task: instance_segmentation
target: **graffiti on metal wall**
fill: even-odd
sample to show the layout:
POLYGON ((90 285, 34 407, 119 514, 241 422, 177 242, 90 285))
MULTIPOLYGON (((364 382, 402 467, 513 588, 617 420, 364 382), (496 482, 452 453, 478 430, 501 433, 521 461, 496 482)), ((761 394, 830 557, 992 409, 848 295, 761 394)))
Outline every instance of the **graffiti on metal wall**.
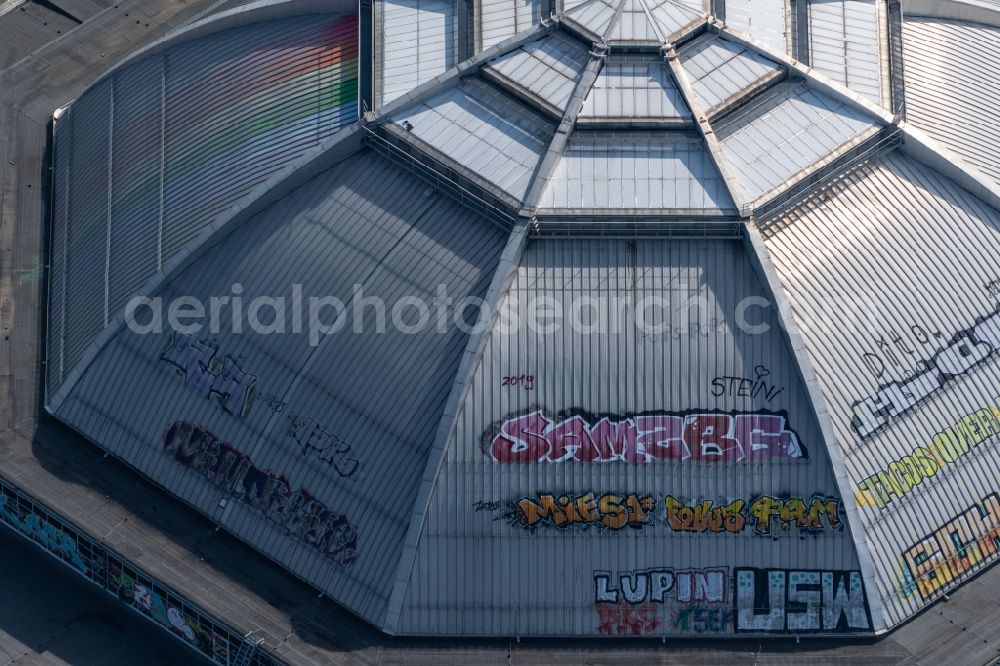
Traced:
POLYGON ((5 495, 0 495, 0 516, 9 524, 26 536, 44 547, 85 574, 88 572, 88 565, 79 553, 75 539, 64 531, 59 529, 37 514, 25 511, 15 500, 5 495))
POLYGON ((872 628, 869 607, 860 571, 814 571, 741 568, 734 571, 735 592, 734 605, 737 632, 788 633, 794 634, 867 632, 872 628))
POLYGON ((659 616, 659 608, 656 604, 648 603, 637 605, 631 605, 622 598, 616 603, 602 603, 594 604, 594 609, 598 618, 597 634, 606 635, 630 635, 639 636, 655 632, 661 627, 662 621, 659 616))
POLYGON ((562 529, 574 527, 598 527, 616 530, 627 528, 640 529, 653 523, 653 513, 656 507, 656 501, 652 496, 586 493, 581 495, 567 494, 539 494, 534 497, 526 497, 513 502, 513 510, 503 516, 510 524, 530 529, 542 526, 550 526, 562 529))
POLYGON ((257 380, 256 376, 243 371, 235 360, 227 355, 220 358, 215 347, 190 335, 174 332, 161 358, 183 374, 185 385, 207 397, 214 396, 218 398, 222 407, 231 414, 242 417, 247 414, 251 401, 251 393, 257 380))
POLYGON ((760 365, 755 367, 753 377, 731 376, 716 376, 711 383, 711 394, 715 397, 761 399, 765 402, 771 403, 784 392, 785 388, 768 381, 770 370, 765 366, 760 365))
POLYGON ((994 405, 979 409, 959 419, 952 425, 936 434, 926 446, 916 448, 910 455, 899 458, 858 484, 856 496, 859 505, 873 505, 882 508, 895 501, 899 501, 925 481, 933 478, 975 450, 986 441, 1000 443, 1000 397, 997 397, 994 405))
POLYGON ((855 402, 852 406, 853 412, 852 427, 860 438, 867 438, 888 425, 942 388, 948 383, 964 375, 993 356, 1000 347, 1000 310, 984 318, 978 319, 973 326, 956 334, 949 343, 935 354, 918 362, 918 370, 904 380, 891 382, 878 389, 872 396, 855 402))
POLYGON ((902 556, 909 573, 915 581, 917 591, 924 600, 929 599, 961 575, 969 573, 996 559, 1000 548, 1000 495, 992 493, 954 517, 947 523, 914 544, 904 552, 902 556))
POLYGON ((254 466, 250 458, 229 444, 223 442, 206 430, 187 422, 176 422, 169 425, 164 434, 164 451, 173 457, 177 463, 198 473, 219 488, 259 512, 291 534, 343 566, 349 566, 357 556, 358 533, 345 516, 324 505, 303 489, 293 490, 286 478, 254 466))
POLYGON ((605 571, 594 571, 594 602, 616 604, 623 599, 631 606, 650 602, 662 604, 671 601, 686 603, 696 602, 719 603, 727 601, 728 571, 724 568, 675 570, 663 568, 619 572, 615 574, 605 571))
POLYGON ((594 571, 594 609, 598 620, 597 633, 609 635, 640 635, 657 631, 662 626, 661 609, 666 605, 674 609, 679 604, 687 605, 674 613, 674 625, 686 633, 720 632, 731 631, 732 606, 720 606, 728 601, 728 570, 724 568, 675 570, 667 568, 614 572, 594 571), (721 605, 714 608, 705 608, 713 604, 721 605))
POLYGON ((787 427, 787 416, 774 413, 650 413, 627 416, 594 416, 578 410, 571 410, 550 418, 541 410, 507 419, 497 427, 490 427, 482 437, 487 453, 494 461, 503 463, 560 462, 574 461, 592 463, 624 462, 630 464, 643 464, 661 460, 711 462, 732 462, 798 458, 805 458, 806 454, 795 432, 787 427))
POLYGON ((710 499, 690 504, 669 495, 664 500, 667 525, 674 531, 703 533, 739 533, 750 525, 755 535, 772 536, 787 533, 795 526, 803 534, 818 534, 828 529, 839 530, 844 526, 841 517, 841 503, 839 499, 822 496, 815 496, 808 500, 796 497, 781 498, 762 495, 748 501, 740 499, 716 506, 710 499))
POLYGON ((223 658, 222 663, 228 663, 225 659, 228 655, 228 640, 203 627, 192 614, 185 612, 180 604, 167 602, 162 593, 158 593, 152 584, 140 582, 115 566, 110 573, 109 586, 117 595, 120 600, 197 648, 203 653, 223 658))
POLYGON ((792 533, 793 526, 802 535, 817 535, 829 530, 841 530, 844 524, 841 517, 842 505, 840 499, 819 495, 809 498, 757 496, 749 500, 740 499, 717 505, 711 500, 689 503, 670 495, 664 496, 664 511, 657 515, 657 499, 651 495, 586 492, 581 494, 567 493, 558 494, 544 493, 520 498, 508 504, 483 500, 473 503, 474 512, 503 512, 493 520, 504 520, 513 526, 529 529, 552 527, 563 529, 580 527, 619 530, 626 528, 639 529, 662 523, 674 531, 681 532, 726 534, 750 531, 755 535, 776 537, 792 533))
POLYGON ((349 477, 357 470, 359 462, 352 458, 346 457, 351 447, 340 438, 320 428, 317 422, 310 418, 306 418, 293 425, 292 434, 304 454, 314 456, 333 467, 341 477, 349 477))

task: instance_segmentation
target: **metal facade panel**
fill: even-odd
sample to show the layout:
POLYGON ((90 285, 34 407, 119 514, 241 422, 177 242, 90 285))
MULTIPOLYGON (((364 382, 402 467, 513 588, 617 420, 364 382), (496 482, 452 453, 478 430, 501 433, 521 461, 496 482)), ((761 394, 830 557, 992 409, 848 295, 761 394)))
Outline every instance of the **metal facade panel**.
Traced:
POLYGON ((478 5, 479 11, 478 24, 480 33, 479 46, 480 51, 485 50, 502 41, 518 33, 526 31, 539 24, 541 20, 541 0, 480 0, 478 5))
POLYGON ((660 39, 653 25, 642 0, 624 0, 619 19, 606 39, 610 43, 659 43, 660 39))
POLYGON ((49 289, 45 378, 47 395, 54 393, 62 383, 64 376, 64 339, 66 322, 65 315, 66 306, 65 295, 66 282, 67 236, 70 186, 69 175, 72 171, 72 116, 64 114, 54 121, 53 154, 54 180, 53 187, 59 190, 52 195, 53 210, 52 215, 48 283, 49 289))
POLYGON ((622 3, 621 0, 589 0, 589 1, 565 13, 564 18, 581 26, 597 37, 603 39, 615 20, 622 3))
POLYGON ((1000 184, 1000 164, 997 159, 1000 149, 1000 95, 995 84, 1000 77, 1000 29, 981 25, 915 17, 906 19, 903 24, 907 121, 920 128, 995 181, 1000 184))
POLYGON ((676 134, 635 132, 599 133, 581 131, 571 135, 567 150, 563 155, 539 204, 541 209, 670 210, 716 213, 731 211, 734 207, 723 182, 700 138, 676 134))
POLYGON ((694 91, 703 103, 703 108, 707 111, 715 108, 735 97, 765 77, 781 70, 780 65, 749 49, 716 35, 708 35, 683 48, 680 53, 680 63, 690 78, 694 91))
POLYGON ((740 185, 753 198, 757 198, 801 172, 865 130, 876 126, 877 122, 851 106, 810 89, 805 83, 782 88, 766 98, 752 103, 746 109, 727 119, 716 131, 726 157, 736 172, 740 185))
POLYGON ((61 147, 66 159, 58 169, 53 200, 64 217, 54 228, 54 246, 65 247, 65 302, 69 312, 58 333, 68 338, 57 346, 61 373, 68 373, 107 322, 123 306, 128 296, 229 205, 291 160, 357 117, 357 18, 316 15, 259 23, 186 42, 125 66, 81 95, 59 122, 83 128, 61 147))
POLYGON ((745 32, 781 52, 788 52, 788 39, 790 20, 786 13, 786 0, 725 0, 726 22, 738 31, 745 32))
POLYGON ((491 61, 488 66, 509 80, 521 86, 558 110, 564 110, 589 60, 589 52, 584 44, 560 32, 556 32, 536 41, 528 43, 514 51, 491 61))
POLYGON ((179 45, 164 54, 166 75, 166 128, 164 214, 164 256, 170 256, 194 237, 221 212, 274 172, 357 117, 357 18, 314 15, 261 23, 225 31, 221 34, 179 45))
POLYGON ((76 102, 70 113, 75 115, 70 154, 71 185, 68 197, 69 218, 66 225, 65 302, 65 328, 63 336, 63 366, 66 373, 76 365, 87 347, 105 325, 105 277, 108 239, 109 161, 112 82, 105 79, 76 102))
POLYGON ((775 223, 768 232, 767 247, 787 290, 805 347, 813 361, 859 506, 859 517, 871 550, 888 624, 902 622, 946 590, 997 559, 997 530, 1000 525, 1000 362, 1000 272, 996 258, 1000 249, 1000 211, 991 208, 936 172, 897 152, 880 162, 863 167, 775 223))
MULTIPOLYGON (((687 523, 672 502, 721 504, 764 496, 839 498, 818 428, 772 308, 759 311, 767 331, 746 332, 737 325, 735 310, 744 299, 765 297, 740 241, 706 241, 541 239, 530 242, 470 383, 425 522, 399 629, 405 633, 444 635, 641 635, 728 634, 772 621, 736 611, 748 583, 735 581, 738 567, 857 571, 858 561, 843 517, 811 534, 768 524, 766 536, 732 514, 730 526, 687 523), (768 412, 795 433, 799 449, 781 448, 721 460, 696 442, 696 426, 686 436, 653 435, 647 414, 677 425, 708 412, 722 415, 713 432, 721 433, 737 415, 768 412), (629 523, 604 499, 601 526, 585 511, 558 527, 547 519, 527 525, 519 500, 587 494, 637 496, 629 523), (767 390, 730 388, 725 377, 745 377, 768 384, 767 390), (625 600, 620 574, 633 574, 631 601, 625 600), (600 424, 620 428, 621 438, 601 439, 600 424), (643 575, 651 570, 664 572, 656 588, 643 575), (548 313, 534 327, 528 320, 537 307, 548 313), (603 596, 598 577, 609 574, 603 596), (620 591, 617 602, 607 601, 612 590, 620 591), (632 428, 651 434, 631 438, 632 428), (677 523, 668 519, 668 500, 677 523)), ((773 630, 786 631, 790 622, 772 596, 773 630)))
MULTIPOLYGON (((380 624, 430 444, 465 346, 466 334, 449 322, 409 333, 392 319, 412 324, 414 311, 396 305, 413 296, 432 301, 441 285, 453 302, 483 296, 505 243, 502 231, 382 158, 367 152, 355 156, 301 186, 239 227, 158 293, 167 305, 177 297, 194 296, 211 312, 212 297, 241 295, 241 327, 231 324, 236 302, 222 302, 216 334, 208 317, 188 338, 171 332, 142 334, 125 328, 105 348, 60 408, 58 416, 230 531, 369 621, 380 624), (309 343, 310 298, 338 298, 345 308, 344 328, 309 343), (286 299, 277 320, 274 305, 264 305, 260 317, 250 314, 260 298, 286 299), (294 285, 301 285, 303 327, 296 333, 294 285), (374 298, 384 299, 387 325, 381 333, 374 298), (271 332, 250 326, 256 321, 272 325, 271 332)), ((324 323, 336 320, 335 306, 325 306, 324 323)))
POLYGON ((477 79, 466 79, 455 87, 422 102, 414 108, 403 110, 391 119, 420 139, 478 175, 519 199, 523 198, 537 166, 548 147, 555 129, 551 123, 493 87, 477 79))
POLYGON ((693 120, 692 115, 665 62, 660 58, 649 56, 611 56, 606 61, 587 97, 580 118, 664 119, 693 120))
POLYGON ((380 0, 379 5, 381 16, 379 47, 382 60, 380 87, 380 104, 386 104, 419 85, 444 72, 456 63, 457 51, 457 22, 455 1, 447 0, 380 0))
POLYGON ((882 0, 809 0, 809 45, 811 66, 854 91, 882 106, 887 92, 884 79, 888 76, 887 50, 884 42, 887 36, 885 8, 882 0))
POLYGON ((663 37, 668 41, 674 36, 682 32, 696 23, 707 18, 701 2, 691 2, 676 0, 648 0, 647 5, 649 14, 656 23, 663 37))

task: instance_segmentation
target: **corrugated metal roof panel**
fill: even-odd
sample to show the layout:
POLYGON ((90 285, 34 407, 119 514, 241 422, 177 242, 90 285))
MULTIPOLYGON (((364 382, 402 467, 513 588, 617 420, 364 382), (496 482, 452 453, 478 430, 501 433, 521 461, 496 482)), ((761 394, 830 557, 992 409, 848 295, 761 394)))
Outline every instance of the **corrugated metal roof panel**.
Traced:
POLYGON ((456 64, 457 21, 455 3, 450 0, 377 0, 377 10, 380 21, 377 25, 380 30, 378 50, 381 61, 379 88, 380 92, 379 103, 383 105, 447 70, 456 64))
POLYGON ((748 33, 757 39, 782 52, 788 52, 787 38, 789 27, 789 20, 786 14, 786 0, 727 0, 725 5, 726 15, 726 23, 739 31, 748 33))
POLYGON ((907 121, 927 132, 932 137, 1000 184, 1000 97, 996 83, 1000 78, 1000 28, 933 19, 907 18, 903 25, 905 57, 906 111, 907 121))
POLYGON ((565 13, 563 18, 582 27, 586 30, 601 39, 608 33, 617 16, 623 0, 590 0, 565 13))
POLYGON ((997 559, 994 536, 1000 510, 995 497, 1000 488, 1000 306, 1000 274, 996 257, 1000 254, 1000 213, 937 173, 899 152, 859 170, 782 218, 770 229, 766 244, 787 291, 805 347, 811 357, 843 454, 875 565, 887 621, 898 624, 938 597, 941 591, 997 559))
POLYGON ((649 14, 659 27, 661 33, 668 41, 674 36, 696 23, 705 19, 707 15, 701 1, 675 0, 649 0, 647 5, 649 14))
POLYGON ((243 224, 165 286, 159 294, 166 307, 177 297, 196 297, 210 314, 213 298, 230 297, 219 304, 215 330, 207 314, 189 338, 169 331, 144 334, 125 328, 104 349, 61 406, 58 416, 238 536, 371 622, 380 623, 413 506, 413 498, 468 336, 446 318, 443 330, 435 317, 427 327, 406 328, 419 317, 413 308, 396 308, 414 297, 432 304, 440 285, 455 302, 483 296, 506 240, 498 228, 434 191, 426 183, 372 153, 361 153, 306 182, 243 224), (342 316, 343 328, 309 342, 311 311, 327 324, 342 316), (295 327, 295 285, 301 285, 301 329, 295 327), (385 329, 380 329, 374 298, 385 302, 385 329), (325 300, 322 315, 311 299, 339 299, 344 312, 325 300), (273 302, 283 299, 279 315, 273 302))
POLYGON ((700 138, 664 133, 625 132, 617 133, 577 132, 570 137, 569 144, 539 204, 541 209, 656 210, 660 209, 715 213, 732 210, 734 206, 728 195, 726 188, 700 138))
POLYGON ((392 118, 392 122, 403 124, 411 133, 478 175, 519 199, 523 198, 538 164, 551 142, 555 127, 532 111, 485 83, 475 79, 466 79, 456 87, 424 101, 415 108, 402 111, 392 118))
POLYGON ((480 51, 485 50, 502 41, 518 33, 526 31, 539 24, 541 19, 541 5, 540 0, 480 0, 478 8, 479 13, 478 20, 480 51))
POLYGON ((883 105, 884 78, 888 75, 887 52, 882 35, 887 35, 884 3, 877 0, 809 0, 809 45, 811 66, 857 93, 867 97, 879 105, 883 105))
POLYGON ((716 505, 763 496, 839 497, 816 422, 773 308, 760 311, 768 332, 748 335, 735 322, 736 303, 765 296, 740 241, 707 241, 540 239, 529 244, 465 395, 427 516, 403 609, 400 632, 417 634, 536 635, 686 635, 706 627, 689 614, 706 613, 713 634, 733 634, 737 601, 733 597, 737 567, 858 570, 858 561, 845 521, 809 536, 793 527, 756 534, 750 524, 692 528, 668 522, 666 504, 668 496, 692 506, 706 500, 716 505), (629 428, 651 429, 643 414, 678 424, 698 413, 726 414, 715 424, 720 433, 729 419, 764 411, 783 414, 775 425, 795 432, 802 456, 779 448, 750 462, 735 454, 726 462, 706 456, 689 432, 690 455, 665 453, 671 447, 685 448, 679 436, 650 460, 637 447, 657 436, 628 437, 629 428), (559 527, 544 518, 530 527, 522 522, 517 500, 538 501, 542 495, 585 497, 589 494, 636 496, 631 524, 607 518, 616 505, 605 499, 594 511, 609 524, 580 516, 559 527), (607 603, 599 596, 598 576, 607 574, 609 590, 623 590, 619 575, 633 575, 628 602, 607 603), (713 591, 691 592, 691 571, 713 570, 713 591), (768 384, 768 390, 729 390, 725 377, 745 377, 768 384), (600 423, 622 429, 612 445, 599 437, 600 423), (640 572, 666 572, 657 593, 640 572), (544 329, 529 323, 539 303, 545 303, 544 329), (525 462, 512 461, 515 440, 521 440, 525 462), (637 322, 638 304, 657 303, 637 322))
POLYGON ((805 84, 786 86, 726 120, 716 131, 727 159, 732 166, 743 189, 753 198, 757 198, 804 170, 865 130, 876 126, 876 121, 852 107, 812 90, 805 84))
POLYGON ((657 43, 661 41, 655 29, 642 0, 624 0, 619 19, 614 25, 606 40, 610 43, 657 43))
POLYGON ((590 58, 587 47, 580 42, 560 32, 555 32, 521 47, 490 62, 487 67, 534 94, 551 106, 563 111, 590 58))
POLYGON ((611 56, 607 60, 588 95, 581 113, 581 118, 688 119, 692 119, 692 115, 667 66, 663 59, 651 56, 611 56))
POLYGON ((79 129, 58 137, 57 171, 61 176, 53 197, 64 218, 55 228, 54 244, 66 249, 66 304, 70 311, 57 333, 68 338, 51 348, 64 353, 60 367, 67 374, 111 317, 124 306, 128 297, 224 209, 287 163, 357 118, 357 16, 312 15, 256 23, 181 43, 125 65, 75 101, 61 121, 79 129))
POLYGON ((707 35, 684 47, 679 54, 681 64, 690 78, 694 91, 703 103, 703 108, 708 111, 721 105, 764 78, 782 70, 780 65, 753 51, 717 35, 707 35))

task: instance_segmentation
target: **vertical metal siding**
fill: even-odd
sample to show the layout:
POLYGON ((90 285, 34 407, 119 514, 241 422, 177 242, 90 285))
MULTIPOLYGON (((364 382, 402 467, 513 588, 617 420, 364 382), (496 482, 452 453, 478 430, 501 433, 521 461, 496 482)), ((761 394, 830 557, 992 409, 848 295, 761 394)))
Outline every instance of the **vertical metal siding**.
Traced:
POLYGON ((380 0, 377 4, 381 18, 379 25, 380 37, 377 41, 377 49, 381 57, 380 94, 380 104, 387 104, 422 83, 444 72, 456 63, 457 49, 457 19, 455 2, 451 0, 380 0))
POLYGON ((995 83, 1000 79, 1000 29, 981 25, 914 17, 905 20, 903 25, 907 121, 920 128, 995 181, 1000 185, 1000 164, 997 159, 1000 148, 1000 94, 995 83))
MULTIPOLYGON (((244 417, 225 411, 221 399, 193 386, 184 373, 163 359, 171 334, 136 334, 125 328, 105 348, 60 408, 59 417, 276 561, 371 622, 380 623, 427 453, 467 339, 453 324, 442 334, 434 327, 412 336, 395 330, 390 322, 385 333, 378 333, 369 310, 364 335, 353 333, 353 320, 341 331, 310 347, 306 333, 294 334, 291 305, 285 309, 286 333, 269 335, 234 332, 228 323, 233 305, 222 307, 223 329, 215 335, 207 329, 196 336, 214 349, 218 361, 227 356, 257 379, 244 417), (322 504, 347 517, 358 538, 357 559, 346 568, 211 481, 195 467, 181 465, 163 449, 167 426, 180 420, 201 427, 251 459, 253 466, 287 479, 289 490, 303 489, 322 504), (347 475, 303 447, 293 432, 307 418, 351 448, 346 455, 360 463, 347 475)), ((454 301, 482 295, 490 281, 505 240, 498 228, 447 199, 423 182, 371 153, 361 153, 300 187, 241 226, 162 290, 163 301, 192 294, 207 304, 212 296, 232 295, 232 284, 241 283, 244 312, 256 296, 290 296, 292 285, 302 284, 304 298, 335 296, 351 308, 355 284, 368 296, 382 297, 390 308, 405 296, 435 297, 438 285, 446 285, 454 301)))
MULTIPOLYGON (((732 315, 739 300, 763 293, 739 241, 599 240, 540 240, 532 241, 500 310, 503 320, 494 328, 465 398, 428 513, 403 610, 401 632, 440 635, 599 635, 594 605, 594 572, 724 567, 729 585, 735 566, 857 570, 857 557, 846 527, 817 536, 765 538, 751 534, 694 534, 674 532, 665 524, 663 496, 719 501, 761 493, 836 494, 836 485, 819 436, 819 430, 772 311, 762 316, 773 328, 759 336, 738 332, 732 315), (567 462, 504 464, 490 459, 490 441, 501 421, 539 409, 552 418, 568 413, 627 415, 646 411, 753 410, 765 405, 759 398, 711 396, 711 380, 718 375, 752 375, 760 364, 768 365, 769 379, 786 389, 768 407, 787 411, 809 458, 719 464, 687 461, 640 464, 567 462), (638 529, 609 530, 510 526, 504 516, 514 500, 541 492, 647 493, 658 499, 654 524, 638 529), (604 298, 603 321, 611 321, 613 297, 633 304, 653 295, 665 298, 673 307, 649 323, 665 326, 662 333, 643 332, 628 315, 620 331, 574 332, 569 325, 573 297, 604 298), (560 330, 533 333, 526 324, 531 298, 554 298, 560 330), (504 385, 503 377, 533 375, 533 389, 504 385), (682 313, 693 301, 702 305, 689 321, 682 313), (500 509, 476 510, 479 501, 499 503, 500 509)), ((657 635, 694 633, 675 621, 686 605, 672 602, 652 605, 659 624, 642 632, 657 635)), ((732 633, 732 625, 719 627, 722 634, 732 633)), ((734 607, 729 592, 724 606, 734 607)))
POLYGON ((885 103, 885 80, 888 74, 888 62, 886 16, 884 2, 880 0, 809 0, 809 45, 811 66, 859 94, 868 98, 881 106, 885 103))
POLYGON ((478 0, 477 5, 477 19, 478 29, 477 52, 485 50, 502 41, 516 34, 530 29, 540 23, 542 9, 540 0, 478 0))
MULTIPOLYGON (((888 399, 895 405, 882 429, 864 436, 852 427, 855 402, 874 396, 881 388, 919 376, 970 327, 985 323, 998 312, 998 297, 989 290, 998 280, 996 256, 1000 250, 1000 211, 994 210, 936 172, 897 152, 852 174, 774 223, 767 237, 768 249, 786 288, 807 349, 813 361, 835 427, 851 483, 856 487, 861 519, 874 561, 889 625, 899 623, 995 559, 995 551, 971 543, 987 543, 980 527, 970 523, 953 537, 942 531, 945 551, 951 539, 984 554, 983 559, 952 557, 936 573, 946 585, 934 591, 931 572, 912 571, 920 559, 905 560, 912 548, 941 529, 959 530, 951 521, 1000 490, 1000 438, 982 421, 981 430, 970 435, 961 419, 979 409, 1000 414, 1000 380, 994 343, 986 343, 992 354, 914 406, 904 407, 907 393, 888 399), (898 471, 916 452, 972 437, 972 447, 951 461, 938 458, 930 472, 898 471), (861 488, 866 479, 881 472, 883 485, 861 488), (890 492, 881 499, 880 487, 890 492)), ((996 521, 980 509, 981 520, 996 521)))
POLYGON ((59 139, 54 204, 63 217, 54 225, 53 246, 65 249, 66 265, 60 267, 51 310, 58 311, 49 357, 59 371, 58 381, 75 366, 81 355, 131 293, 228 206, 274 172, 357 117, 357 18, 316 15, 253 24, 188 42, 128 64, 81 95, 59 122, 78 129, 59 139))
POLYGON ((787 41, 790 23, 787 13, 786 0, 725 0, 726 22, 738 31, 745 32, 779 51, 788 52, 789 48, 787 41))

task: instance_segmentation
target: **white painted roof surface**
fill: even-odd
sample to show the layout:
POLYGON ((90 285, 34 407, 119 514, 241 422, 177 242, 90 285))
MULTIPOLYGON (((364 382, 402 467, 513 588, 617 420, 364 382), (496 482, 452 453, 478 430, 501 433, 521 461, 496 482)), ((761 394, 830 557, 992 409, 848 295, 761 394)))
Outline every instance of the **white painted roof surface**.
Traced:
POLYGON ((561 33, 555 33, 532 42, 491 62, 488 67, 506 79, 522 87, 556 109, 564 109, 590 57, 588 50, 584 44, 561 33))
POLYGON ((778 75, 782 69, 779 64, 737 43, 716 35, 708 35, 683 48, 680 53, 680 61, 706 111, 719 107, 766 77, 778 75))
POLYGON ((653 56, 617 56, 607 60, 587 98, 580 118, 691 119, 691 113, 664 60, 653 56))

